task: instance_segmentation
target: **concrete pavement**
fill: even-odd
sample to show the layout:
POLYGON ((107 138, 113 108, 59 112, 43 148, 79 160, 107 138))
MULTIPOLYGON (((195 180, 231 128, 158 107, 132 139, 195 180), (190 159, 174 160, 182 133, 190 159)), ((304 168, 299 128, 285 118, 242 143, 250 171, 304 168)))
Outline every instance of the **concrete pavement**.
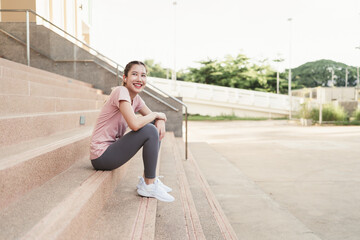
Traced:
POLYGON ((189 122, 189 140, 192 152, 197 160, 213 191, 222 206, 239 238, 240 239, 322 239, 327 240, 360 239, 360 166, 360 127, 337 126, 303 127, 283 121, 240 121, 218 122, 195 122, 189 122))

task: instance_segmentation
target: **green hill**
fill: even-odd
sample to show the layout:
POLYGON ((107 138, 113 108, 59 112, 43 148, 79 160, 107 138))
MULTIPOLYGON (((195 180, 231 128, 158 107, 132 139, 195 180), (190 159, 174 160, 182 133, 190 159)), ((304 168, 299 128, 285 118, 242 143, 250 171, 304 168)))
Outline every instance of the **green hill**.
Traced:
POLYGON ((335 86, 342 87, 340 86, 345 86, 346 73, 346 69, 348 69, 348 82, 347 86, 355 86, 357 82, 357 71, 356 67, 351 66, 341 63, 330 60, 319 60, 312 62, 308 62, 296 68, 292 69, 292 80, 295 84, 296 88, 310 87, 325 86, 331 86, 332 70, 333 68, 334 72, 334 80, 335 86))

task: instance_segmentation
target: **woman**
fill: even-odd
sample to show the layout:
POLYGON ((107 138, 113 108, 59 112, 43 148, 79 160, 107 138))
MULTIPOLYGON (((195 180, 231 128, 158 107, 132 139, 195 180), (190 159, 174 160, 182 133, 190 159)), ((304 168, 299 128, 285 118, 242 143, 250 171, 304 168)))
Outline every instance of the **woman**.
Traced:
POLYGON ((146 106, 144 102, 138 94, 146 87, 147 71, 145 64, 139 61, 132 61, 126 65, 123 77, 123 86, 114 88, 102 109, 95 126, 91 140, 90 149, 90 156, 93 167, 97 170, 112 170, 121 166, 133 157, 140 148, 143 147, 144 178, 141 178, 137 187, 138 194, 145 197, 153 197, 161 201, 170 202, 174 201, 174 197, 167 193, 172 189, 165 185, 156 177, 156 170, 160 140, 165 136, 165 127, 166 117, 164 113, 157 112, 153 112, 146 106), (127 126, 133 131, 125 133, 127 126), (139 112, 142 116, 136 116, 135 112, 139 112))

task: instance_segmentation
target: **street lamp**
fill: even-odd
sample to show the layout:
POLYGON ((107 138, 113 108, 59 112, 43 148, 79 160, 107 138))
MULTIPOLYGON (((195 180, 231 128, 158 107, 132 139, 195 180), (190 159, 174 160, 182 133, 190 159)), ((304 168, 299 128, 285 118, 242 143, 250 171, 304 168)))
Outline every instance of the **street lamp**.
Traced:
POLYGON ((289 118, 291 121, 292 115, 292 101, 291 84, 291 46, 292 24, 292 18, 288 18, 289 26, 289 67, 288 84, 288 91, 290 107, 289 112, 289 118))

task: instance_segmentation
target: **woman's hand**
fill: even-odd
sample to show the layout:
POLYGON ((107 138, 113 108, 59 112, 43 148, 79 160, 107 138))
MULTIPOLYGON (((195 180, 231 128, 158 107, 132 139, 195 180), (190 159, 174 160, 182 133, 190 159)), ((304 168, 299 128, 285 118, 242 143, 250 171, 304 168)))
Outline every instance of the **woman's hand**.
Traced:
POLYGON ((166 121, 167 119, 165 114, 161 112, 157 112, 156 114, 157 114, 156 120, 162 120, 166 121))
POLYGON ((155 123, 156 128, 158 129, 159 135, 159 140, 162 140, 164 138, 166 130, 165 129, 165 121, 163 120, 156 120, 155 123))

